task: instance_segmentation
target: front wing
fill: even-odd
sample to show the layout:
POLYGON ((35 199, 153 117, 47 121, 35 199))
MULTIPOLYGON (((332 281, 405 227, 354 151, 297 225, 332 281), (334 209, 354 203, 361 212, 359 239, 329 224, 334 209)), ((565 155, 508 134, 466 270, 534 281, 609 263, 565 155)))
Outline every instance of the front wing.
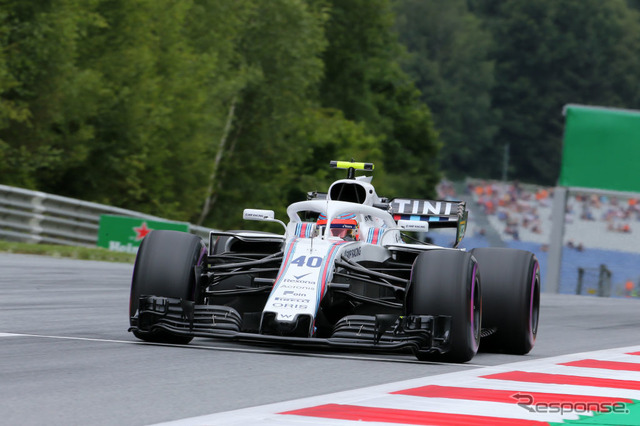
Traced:
POLYGON ((439 353, 444 353, 448 351, 451 320, 448 316, 413 315, 401 316, 391 314, 365 315, 350 315, 342 318, 335 324, 331 336, 327 338, 286 336, 261 332, 261 313, 247 313, 242 316, 233 308, 220 305, 199 305, 185 300, 151 296, 141 296, 138 314, 132 320, 132 327, 128 330, 142 334, 149 333, 159 329, 178 336, 189 336, 209 338, 224 338, 240 341, 264 342, 292 346, 302 345, 311 347, 360 349, 388 351, 404 350, 439 353))

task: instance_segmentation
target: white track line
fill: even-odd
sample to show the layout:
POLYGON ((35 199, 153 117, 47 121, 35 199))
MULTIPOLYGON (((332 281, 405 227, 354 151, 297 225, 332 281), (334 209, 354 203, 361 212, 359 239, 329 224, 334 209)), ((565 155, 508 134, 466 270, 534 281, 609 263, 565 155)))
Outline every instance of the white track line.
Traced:
MULTIPOLYGON (((237 348, 231 347, 209 346, 189 344, 187 345, 156 343, 137 341, 101 339, 81 337, 28 334, 0 333, 0 337, 16 337, 20 336, 25 337, 54 339, 97 342, 142 345, 154 346, 175 347, 205 350, 210 350, 228 352, 253 353, 267 355, 283 355, 318 358, 337 359, 379 362, 413 364, 446 365, 452 364, 437 362, 428 362, 411 359, 398 359, 378 357, 373 357, 325 353, 319 353, 301 350, 299 351, 289 351, 268 349, 237 348)), ((463 364, 456 364, 456 366, 474 368, 484 367, 484 365, 467 363, 463 364)))

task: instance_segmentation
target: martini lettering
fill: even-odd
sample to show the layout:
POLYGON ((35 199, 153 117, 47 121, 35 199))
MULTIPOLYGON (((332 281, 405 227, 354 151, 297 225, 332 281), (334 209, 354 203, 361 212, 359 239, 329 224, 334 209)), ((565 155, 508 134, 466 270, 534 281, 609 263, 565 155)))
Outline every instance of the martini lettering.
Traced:
POLYGON ((456 203, 452 203, 440 201, 405 199, 397 199, 392 201, 392 207, 394 212, 400 214, 427 215, 449 215, 456 211, 456 203))

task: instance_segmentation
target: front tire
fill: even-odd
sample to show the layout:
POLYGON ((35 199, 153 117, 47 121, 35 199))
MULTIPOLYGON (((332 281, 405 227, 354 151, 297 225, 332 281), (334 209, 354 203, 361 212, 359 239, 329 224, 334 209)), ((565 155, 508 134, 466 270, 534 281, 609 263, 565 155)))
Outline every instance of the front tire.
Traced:
POLYGON ((539 316, 540 292, 540 269, 538 261, 533 253, 521 250, 501 248, 477 248, 471 251, 477 260, 483 279, 484 312, 483 326, 487 328, 495 328, 496 332, 483 340, 483 350, 503 352, 511 354, 522 355, 529 353, 534 346, 537 335, 539 316))
MULTIPOLYGON (((137 321, 134 317, 138 310, 140 296, 145 295, 195 301, 196 295, 196 283, 195 268, 201 260, 207 250, 202 239, 194 235, 178 231, 156 230, 148 234, 143 241, 137 253, 132 281, 130 300, 130 326, 137 326, 137 321)), ((163 329, 153 329, 149 331, 137 330, 133 333, 139 339, 150 342, 186 344, 194 338, 190 336, 176 336, 163 329)))
POLYGON ((482 298, 479 275, 476 262, 470 253, 453 250, 433 250, 419 254, 414 263, 407 304, 409 314, 422 315, 445 315, 451 317, 451 326, 449 334, 449 350, 441 355, 434 355, 426 351, 419 351, 415 354, 419 360, 442 360, 456 362, 466 362, 474 357, 479 347, 482 316, 482 298))

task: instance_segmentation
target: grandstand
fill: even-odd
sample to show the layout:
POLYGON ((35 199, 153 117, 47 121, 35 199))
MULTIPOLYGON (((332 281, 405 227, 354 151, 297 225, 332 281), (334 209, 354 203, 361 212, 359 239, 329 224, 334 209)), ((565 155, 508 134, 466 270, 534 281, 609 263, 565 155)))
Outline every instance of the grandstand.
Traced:
MULTIPOLYGON (((637 198, 622 198, 573 193, 568 198, 565 225, 564 244, 569 247, 594 248, 621 251, 640 254, 640 205, 637 198)), ((517 240, 545 244, 549 242, 551 227, 551 202, 553 195, 553 188, 507 184, 488 183, 488 184, 470 184, 473 202, 468 205, 470 210, 481 209, 488 217, 489 223, 506 240, 517 240), (487 197, 475 190, 479 188, 491 187, 492 197, 487 197)))

